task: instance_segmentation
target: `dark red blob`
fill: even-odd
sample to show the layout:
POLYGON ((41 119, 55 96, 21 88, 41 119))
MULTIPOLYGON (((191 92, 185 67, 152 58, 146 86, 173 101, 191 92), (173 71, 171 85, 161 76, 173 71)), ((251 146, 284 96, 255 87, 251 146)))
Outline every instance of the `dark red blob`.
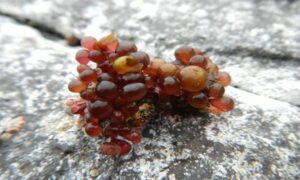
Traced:
POLYGON ((116 84, 112 82, 108 81, 102 81, 97 85, 96 90, 97 96, 103 99, 105 99, 109 101, 111 101, 117 97, 118 95, 118 89, 116 84))
POLYGON ((117 137, 118 135, 123 136, 127 136, 131 134, 131 129, 127 127, 124 127, 120 128, 107 128, 105 131, 105 136, 110 137, 117 137))
POLYGON ((198 93, 194 94, 190 94, 188 97, 188 102, 192 107, 197 108, 203 108, 207 107, 208 103, 208 99, 206 95, 203 93, 198 93))
POLYGON ((101 51, 97 50, 93 50, 89 52, 88 58, 92 61, 96 63, 100 63, 104 61, 105 59, 106 61, 106 55, 101 51))
POLYGON ((164 78, 162 83, 160 87, 161 87, 161 91, 163 94, 170 95, 174 95, 179 96, 180 94, 180 85, 178 81, 173 77, 169 76, 165 78, 164 78))
POLYGON ((163 79, 169 76, 176 76, 177 72, 178 74, 179 68, 177 65, 171 64, 163 64, 163 66, 162 64, 158 70, 157 75, 160 79, 163 79))
POLYGON ((140 128, 144 126, 145 122, 144 120, 140 119, 130 119, 127 121, 130 127, 135 128, 133 127, 137 128, 140 128))
POLYGON ((84 126, 85 130, 86 133, 90 136, 96 137, 97 136, 101 136, 102 134, 102 128, 97 124, 99 123, 93 122, 92 123, 88 123, 84 126))
POLYGON ((122 99, 123 97, 125 101, 130 102, 131 102, 142 99, 145 96, 147 92, 146 88, 144 83, 132 83, 123 87, 122 95, 122 99))
POLYGON ((125 127, 124 128, 120 128, 117 130, 118 134, 118 135, 122 136, 126 136, 130 134, 131 132, 131 128, 125 127))
POLYGON ((110 114, 111 116, 113 110, 112 106, 109 102, 102 100, 97 100, 95 101, 94 101, 89 104, 88 109, 92 116, 98 118, 102 118, 102 119, 110 117, 110 114))
POLYGON ((69 91, 74 92, 80 92, 84 90, 85 88, 86 90, 87 85, 83 82, 77 79, 73 79, 68 85, 68 87, 69 91))
POLYGON ((113 142, 104 142, 104 143, 100 145, 100 152, 105 155, 116 156, 121 154, 121 147, 117 144, 113 142))
POLYGON ((114 52, 118 46, 119 42, 117 38, 116 38, 114 33, 112 33, 107 36, 103 38, 102 38, 95 44, 93 48, 96 49, 98 49, 109 52, 114 52))
POLYGON ((97 81, 97 73, 94 71, 90 69, 86 69, 88 70, 85 70, 79 74, 79 76, 80 80, 84 82, 84 83, 88 83, 97 81))
POLYGON ((215 77, 218 82, 219 83, 223 85, 224 87, 228 86, 231 82, 231 78, 229 74, 226 72, 218 72, 215 77))
POLYGON ((98 123, 98 119, 91 116, 91 115, 87 109, 84 110, 83 120, 87 123, 98 123))
POLYGON ((125 118, 131 117, 135 115, 134 114, 138 112, 139 108, 138 107, 135 103, 131 103, 131 104, 126 105, 121 108, 122 113, 125 118))
POLYGON ((130 152, 132 148, 131 144, 130 144, 127 142, 123 140, 116 139, 112 139, 112 141, 110 142, 117 144, 121 149, 120 155, 126 155, 130 152))
POLYGON ((208 92, 208 96, 209 96, 216 99, 220 98, 224 95, 225 89, 226 88, 222 87, 224 86, 218 83, 215 83, 209 87, 208 92))
POLYGON ((183 46, 179 47, 177 50, 176 48, 175 55, 176 59, 183 63, 183 64, 188 65, 189 63, 190 58, 195 55, 194 49, 188 46, 183 46))
POLYGON ((112 76, 108 73, 102 73, 98 75, 98 77, 97 81, 99 82, 104 81, 108 81, 115 82, 115 80, 113 76, 112 76))
POLYGON ((192 65, 195 65, 205 69, 207 65, 208 62, 207 61, 206 57, 202 55, 196 55, 191 58, 189 63, 192 65))
POLYGON ((84 111, 86 107, 86 103, 84 102, 77 102, 73 103, 70 107, 70 109, 71 113, 76 114, 83 115, 84 113, 84 111))
POLYGON ((119 110, 124 106, 130 102, 127 102, 123 97, 119 96, 118 96, 114 101, 113 106, 114 104, 114 108, 119 110))
POLYGON ((114 53, 111 53, 109 54, 107 60, 108 58, 109 62, 113 62, 119 57, 118 54, 113 52, 114 53))
POLYGON ((144 69, 143 70, 143 71, 145 74, 154 78, 158 77, 157 76, 158 69, 164 64, 166 64, 166 62, 164 60, 160 59, 153 59, 148 66, 144 69))
POLYGON ((141 142, 142 136, 140 131, 135 131, 125 136, 122 136, 134 144, 137 144, 141 142))
POLYGON ((144 81, 144 77, 142 73, 128 73, 124 75, 123 75, 121 79, 121 82, 120 83, 124 85, 131 83, 141 82, 142 84, 144 81))
POLYGON ((84 71, 84 70, 91 69, 88 65, 82 64, 81 64, 77 66, 77 72, 80 73, 84 71))
POLYGON ((123 56, 127 55, 132 52, 136 52, 137 50, 137 48, 135 44, 131 42, 127 41, 122 41, 121 43, 120 41, 118 48, 116 50, 116 54, 117 52, 118 56, 123 56))
POLYGON ((98 78, 102 73, 102 69, 97 67, 97 68, 94 69, 95 73, 96 71, 97 77, 98 78))
POLYGON ((110 125, 111 128, 120 128, 124 127, 124 123, 122 122, 111 122, 110 125))
POLYGON ((108 61, 104 61, 104 62, 98 65, 98 67, 102 69, 102 71, 106 73, 113 74, 115 73, 113 68, 112 67, 112 63, 111 63, 108 61))
POLYGON ((124 121, 125 118, 124 117, 123 113, 121 111, 115 110, 112 114, 111 118, 111 122, 116 123, 118 123, 124 121))
POLYGON ((79 50, 76 54, 75 58, 76 58, 77 61, 81 64, 87 64, 89 61, 88 57, 89 51, 85 50, 79 50))
POLYGON ((106 42, 105 45, 106 46, 105 50, 111 52, 115 52, 119 44, 118 40, 116 39, 113 40, 109 42, 106 42))
POLYGON ((97 43, 97 40, 93 37, 89 36, 84 38, 81 40, 81 46, 82 46, 87 49, 90 50, 92 50, 95 43, 97 43))
POLYGON ((83 99, 91 101, 96 99, 96 95, 95 90, 94 88, 88 88, 80 92, 81 99, 82 97, 83 99))
POLYGON ((148 54, 144 52, 140 51, 137 52, 131 53, 130 52, 130 57, 131 55, 134 59, 138 60, 138 62, 142 63, 144 68, 148 66, 150 63, 150 59, 148 54))
POLYGON ((113 128, 109 127, 105 129, 104 136, 107 137, 112 137, 116 138, 118 135, 117 131, 113 128))
POLYGON ((130 140, 133 144, 137 144, 141 142, 142 137, 141 133, 135 132, 134 131, 131 135, 130 140))
POLYGON ((233 99, 224 96, 224 86, 229 85, 231 80, 229 74, 224 72, 219 72, 218 66, 214 63, 198 49, 187 46, 182 46, 175 51, 176 62, 169 63, 162 59, 150 59, 147 53, 141 51, 137 51, 136 45, 131 42, 119 42, 113 33, 97 41, 94 37, 86 37, 80 42, 85 49, 79 51, 76 55, 76 60, 81 64, 77 66, 78 78, 71 81, 68 86, 70 91, 78 93, 81 98, 76 101, 68 102, 67 105, 73 114, 78 114, 84 123, 83 128, 87 135, 94 137, 104 136, 103 143, 100 147, 102 154, 114 156, 127 155, 132 149, 132 144, 140 143, 142 139, 142 129, 148 121, 143 117, 147 116, 147 111, 152 112, 155 105, 163 106, 166 102, 169 108, 170 103, 175 111, 180 111, 184 112, 188 108, 195 108, 218 114, 232 110, 234 106, 233 99), (87 65, 91 60, 96 64, 87 65))
POLYGON ((206 56, 207 62, 207 67, 205 68, 208 72, 216 75, 217 73, 218 75, 219 70, 218 66, 211 61, 213 60, 211 60, 207 57, 206 56))
POLYGON ((146 88, 154 88, 156 84, 155 85, 156 82, 154 78, 149 76, 146 76, 145 79, 145 84, 146 88))
POLYGON ((223 97, 219 99, 214 99, 210 101, 210 104, 214 107, 221 112, 226 112, 231 111, 234 107, 234 102, 231 98, 227 97, 223 97))

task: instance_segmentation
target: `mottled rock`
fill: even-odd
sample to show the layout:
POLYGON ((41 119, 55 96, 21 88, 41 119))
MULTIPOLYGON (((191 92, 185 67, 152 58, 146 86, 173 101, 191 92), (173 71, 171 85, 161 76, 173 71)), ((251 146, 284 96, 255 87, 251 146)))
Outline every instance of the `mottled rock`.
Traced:
POLYGON ((172 60, 174 47, 184 44, 195 45, 215 56, 217 61, 225 61, 230 63, 224 63, 224 67, 235 72, 231 73, 237 77, 234 81, 234 85, 251 92, 299 105, 299 100, 290 97, 300 97, 299 72, 300 27, 298 23, 300 19, 299 13, 300 1, 278 1, 274 0, 260 1, 245 1, 219 0, 210 2, 193 0, 183 1, 178 0, 168 1, 133 1, 129 0, 108 2, 88 1, 62 1, 58 0, 48 1, 33 0, 29 1, 14 0, 1 2, 0 11, 10 15, 28 19, 38 24, 53 30, 66 36, 74 34, 80 37, 87 35, 92 35, 99 37, 113 30, 122 38, 136 41, 140 47, 152 55, 172 60), (282 76, 272 76, 277 72, 282 76), (264 83, 270 81, 274 83, 264 83))
POLYGON ((299 1, 214 1, 210 2, 193 0, 185 1, 114 1, 110 2, 62 1, 57 0, 49 1, 32 0, 28 1, 13 0, 0 3, 0 12, 19 18, 26 18, 66 36, 73 34, 78 36, 93 35, 99 37, 114 29, 122 39, 134 40, 141 49, 150 53, 152 57, 158 56, 172 61, 174 48, 181 44, 190 44, 205 50, 220 66, 232 74, 234 87, 227 87, 226 94, 236 99, 236 108, 230 113, 219 116, 203 114, 192 114, 160 113, 144 130, 145 137, 140 145, 135 145, 133 153, 122 158, 112 158, 103 156, 98 153, 98 145, 101 140, 85 136, 76 123, 76 117, 69 114, 63 107, 64 100, 73 95, 67 91, 66 84, 75 74, 74 52, 78 49, 66 46, 65 42, 48 34, 42 33, 27 25, 22 25, 11 19, 0 16, 0 69, 2 74, 0 78, 0 133, 3 134, 10 120, 18 116, 25 116, 26 123, 21 131, 8 140, 0 143, 0 179, 68 178, 129 179, 198 179, 213 178, 217 179, 242 178, 273 179, 283 178, 292 179, 300 176, 299 164, 300 158, 300 135, 299 130, 300 116, 299 101, 296 97, 300 97, 299 70, 300 49, 299 36, 300 28, 297 23, 300 19, 298 12, 300 5, 299 1))

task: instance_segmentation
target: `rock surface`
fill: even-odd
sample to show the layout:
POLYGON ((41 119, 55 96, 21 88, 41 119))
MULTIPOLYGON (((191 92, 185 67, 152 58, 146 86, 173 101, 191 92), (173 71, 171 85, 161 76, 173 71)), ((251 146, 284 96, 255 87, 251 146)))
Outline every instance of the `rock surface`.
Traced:
POLYGON ((93 35, 99 38, 113 29, 121 38, 133 40, 142 48, 153 55, 172 60, 174 48, 180 44, 189 44, 199 47, 213 55, 217 55, 216 60, 231 64, 227 66, 235 77, 234 85, 251 92, 300 105, 300 100, 291 97, 300 97, 300 83, 299 79, 300 35, 300 17, 299 13, 300 1, 278 1, 274 0, 260 1, 252 1, 244 0, 240 1, 224 0, 218 0, 213 2, 190 0, 185 1, 175 0, 158 1, 152 0, 147 1, 131 0, 104 2, 75 0, 71 3, 58 0, 49 1, 33 0, 29 1, 14 0, 1 2, 0 11, 7 14, 28 19, 52 29, 66 36, 74 34, 80 37, 87 35, 93 35), (271 81, 275 83, 265 83, 271 81), (273 76, 277 73, 281 74, 273 76))
POLYGON ((300 135, 299 131, 300 119, 300 76, 300 28, 299 1, 215 1, 211 2, 191 0, 187 1, 132 1, 128 0, 107 2, 70 1, 13 0, 0 3, 0 13, 19 19, 24 18, 65 36, 73 34, 79 37, 87 35, 101 36, 112 30, 116 31, 120 38, 132 40, 153 57, 161 57, 173 61, 173 51, 178 45, 189 44, 205 50, 221 68, 229 72, 234 77, 233 86, 226 89, 226 94, 236 99, 236 109, 230 113, 218 117, 205 114, 187 115, 162 113, 145 128, 145 137, 142 143, 136 146, 132 154, 120 159, 114 159, 97 154, 99 140, 87 137, 82 133, 76 123, 76 118, 64 110, 63 103, 65 99, 72 96, 66 89, 67 82, 74 76, 76 63, 72 58, 77 48, 67 47, 63 40, 6 17, 0 15, 0 69, 2 74, 0 78, 0 103, 0 179, 69 178, 126 179, 203 179, 256 178, 260 179, 295 178, 300 177, 300 135), (25 116, 26 123, 21 131, 6 139, 1 138, 11 121, 19 116, 25 116))

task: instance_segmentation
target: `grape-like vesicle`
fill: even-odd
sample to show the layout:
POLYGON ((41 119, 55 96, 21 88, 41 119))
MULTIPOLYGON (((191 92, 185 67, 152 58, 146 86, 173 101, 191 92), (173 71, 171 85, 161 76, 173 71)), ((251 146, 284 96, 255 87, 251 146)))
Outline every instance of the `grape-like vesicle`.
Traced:
POLYGON ((200 50, 189 46, 182 46, 175 50, 175 61, 169 62, 162 59, 150 59, 149 55, 145 52, 139 51, 137 47, 133 42, 125 41, 119 41, 113 32, 107 36, 98 40, 93 37, 87 37, 81 40, 82 49, 77 52, 75 58, 79 64, 77 67, 78 76, 68 84, 68 90, 74 93, 78 93, 80 98, 76 100, 71 100, 66 103, 72 113, 79 116, 85 134, 89 136, 103 138, 102 143, 99 148, 101 153, 105 155, 116 156, 121 156, 130 153, 133 149, 132 144, 139 144, 142 140, 142 132, 143 128, 147 122, 143 115, 147 110, 145 107, 153 106, 153 108, 158 108, 165 103, 173 107, 174 110, 184 110, 190 108, 198 109, 200 111, 204 111, 219 114, 230 111, 234 108, 234 102, 231 98, 224 96, 225 91, 224 87, 229 85, 231 81, 231 77, 228 73, 220 71, 216 64, 200 50))
POLYGON ((216 75, 216 80, 221 84, 226 87, 227 86, 231 83, 231 79, 230 75, 226 72, 218 72, 216 75))
POLYGON ((216 111, 217 113, 221 113, 231 111, 234 107, 234 102, 231 98, 227 97, 223 97, 219 99, 214 99, 210 101, 210 105, 212 106, 212 111, 216 111))
POLYGON ((88 83, 97 81, 97 75, 96 71, 95 71, 91 69, 87 69, 85 70, 79 74, 79 76, 80 80, 84 82, 84 83, 88 83))
POLYGON ((75 56, 76 60, 81 64, 87 64, 89 61, 88 57, 89 53, 89 51, 85 50, 81 50, 77 52, 75 56))
POLYGON ((189 61, 191 57, 195 55, 194 49, 192 47, 186 46, 183 46, 179 47, 177 50, 176 48, 175 55, 176 59, 180 61, 181 62, 186 65, 189 64, 189 61))
POLYGON ((208 61, 206 57, 202 55, 196 55, 192 57, 189 61, 189 62, 191 65, 195 65, 205 69, 207 65, 208 61))
POLYGON ((189 66, 185 67, 180 71, 178 76, 181 83, 182 88, 187 91, 190 92, 197 92, 205 88, 208 76, 208 74, 204 69, 197 66, 191 65, 193 66, 189 66))
POLYGON ((69 91, 74 92, 80 92, 86 89, 87 85, 85 84, 81 81, 77 79, 73 79, 69 84, 68 87, 69 91))
POLYGON ((206 95, 203 93, 195 93, 197 94, 191 93, 193 94, 189 94, 188 99, 189 104, 192 106, 192 107, 201 109, 206 107, 208 103, 208 99, 206 95))
POLYGON ((169 76, 177 76, 175 75, 179 72, 179 68, 178 66, 173 64, 167 63, 168 64, 164 64, 159 67, 157 74, 159 78, 163 79, 169 76))
POLYGON ((124 86, 122 90, 122 97, 125 101, 130 102, 131 102, 142 99, 145 96, 146 92, 146 88, 144 83, 132 83, 124 86))
POLYGON ((89 136, 98 137, 96 136, 101 136, 102 134, 102 128, 97 124, 99 123, 93 122, 91 123, 87 123, 85 126, 85 131, 89 136))
POLYGON ((90 51, 88 55, 88 59, 89 59, 94 62, 99 63, 103 62, 104 60, 105 62, 106 56, 102 51, 97 50, 93 50, 91 51, 90 51))
POLYGON ((88 50, 92 50, 93 48, 93 47, 97 41, 94 37, 89 36, 84 38, 81 40, 81 46, 82 46, 88 50))
POLYGON ((208 95, 212 98, 217 99, 222 97, 225 91, 224 87, 222 87, 224 86, 218 83, 215 83, 211 85, 208 90, 208 95))
POLYGON ((144 73, 150 76, 155 77, 156 77, 157 73, 157 72, 160 67, 161 66, 166 63, 164 60, 160 59, 153 59, 147 67, 147 68, 144 69, 144 73))
POLYGON ((89 111, 93 117, 100 118, 106 118, 110 117, 111 114, 113 110, 112 106, 109 102, 102 100, 97 100, 95 101, 90 103, 88 107, 89 111))
POLYGON ((118 89, 116 84, 112 82, 108 81, 103 81, 101 82, 97 85, 96 92, 99 98, 105 99, 109 101, 113 100, 114 99, 118 96, 118 89))
POLYGON ((123 41, 125 42, 120 42, 118 48, 117 47, 116 52, 119 56, 123 56, 127 55, 132 52, 136 52, 137 50, 137 48, 135 44, 131 42, 127 41, 123 41))
POLYGON ((140 72, 142 70, 143 66, 144 65, 137 60, 130 56, 123 56, 121 57, 120 57, 114 61, 113 66, 112 66, 115 71, 119 74, 124 74, 132 72, 140 72))

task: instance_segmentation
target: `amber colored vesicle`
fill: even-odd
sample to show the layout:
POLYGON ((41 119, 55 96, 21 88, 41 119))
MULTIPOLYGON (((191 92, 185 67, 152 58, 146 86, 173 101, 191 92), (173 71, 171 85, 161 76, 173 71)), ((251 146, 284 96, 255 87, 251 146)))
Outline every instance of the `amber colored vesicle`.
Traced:
POLYGON ((141 110, 143 106, 139 106, 145 101, 159 105, 165 103, 169 103, 177 110, 183 110, 187 108, 193 108, 217 114, 230 111, 234 108, 234 102, 231 98, 224 96, 225 91, 224 87, 229 85, 231 81, 231 77, 228 73, 220 71, 216 64, 200 50, 189 46, 182 46, 176 49, 174 55, 175 61, 171 62, 156 58, 152 60, 146 52, 138 50, 137 46, 132 42, 118 40, 113 32, 109 35, 98 40, 89 36, 81 40, 82 49, 76 53, 75 58, 79 64, 77 67, 78 77, 73 79, 68 85, 69 91, 79 94, 80 99, 69 101, 67 105, 72 113, 79 115, 83 122, 83 129, 88 136, 95 137, 104 137, 103 142, 100 146, 99 150, 102 154, 114 156, 126 155, 132 151, 132 144, 139 144, 142 140, 142 129, 147 121, 140 116, 146 110, 141 110))

